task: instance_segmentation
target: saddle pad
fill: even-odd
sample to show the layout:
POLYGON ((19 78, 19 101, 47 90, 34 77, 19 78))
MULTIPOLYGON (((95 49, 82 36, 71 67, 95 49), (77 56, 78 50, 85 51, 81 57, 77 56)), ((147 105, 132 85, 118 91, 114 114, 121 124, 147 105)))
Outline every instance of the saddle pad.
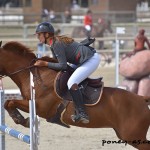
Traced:
MULTIPOLYGON (((104 83, 102 81, 101 84, 99 87, 92 87, 87 84, 84 88, 80 88, 81 92, 82 92, 84 99, 84 104, 90 106, 96 105, 99 102, 103 91, 103 87, 104 83)), ((64 100, 71 101, 72 101, 72 97, 71 97, 70 93, 66 87, 67 87, 66 82, 65 80, 64 85, 63 91, 58 88, 59 86, 60 80, 59 80, 60 78, 59 73, 55 80, 54 84, 54 88, 56 93, 58 96, 59 97, 64 100)))

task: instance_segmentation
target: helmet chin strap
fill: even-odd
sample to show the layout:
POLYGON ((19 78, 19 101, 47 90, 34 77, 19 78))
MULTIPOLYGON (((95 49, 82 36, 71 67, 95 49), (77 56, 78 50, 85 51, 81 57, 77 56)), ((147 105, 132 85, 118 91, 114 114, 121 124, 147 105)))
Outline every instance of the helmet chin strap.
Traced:
POLYGON ((47 40, 46 37, 44 43, 47 44, 47 40))
POLYGON ((51 36, 46 37, 46 33, 44 33, 44 37, 45 39, 44 43, 47 44, 47 39, 51 36))

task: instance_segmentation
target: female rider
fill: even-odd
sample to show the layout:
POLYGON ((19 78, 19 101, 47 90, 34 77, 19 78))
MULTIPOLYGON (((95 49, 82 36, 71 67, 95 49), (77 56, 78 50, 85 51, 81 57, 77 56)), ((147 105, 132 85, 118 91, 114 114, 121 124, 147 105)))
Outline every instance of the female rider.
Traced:
POLYGON ((66 36, 55 36, 53 27, 50 23, 46 22, 43 22, 38 25, 36 29, 36 33, 37 37, 41 43, 44 43, 49 45, 52 51, 54 57, 58 59, 58 63, 47 62, 42 60, 39 60, 33 65, 38 66, 46 66, 51 69, 58 70, 66 70, 67 68, 67 62, 76 66, 76 69, 70 77, 67 83, 68 88, 73 99, 77 113, 72 117, 73 121, 80 121, 83 123, 89 123, 89 116, 87 115, 83 101, 83 97, 81 92, 78 86, 82 81, 88 77, 96 70, 99 65, 100 61, 100 57, 98 53, 97 54, 94 48, 92 49, 87 46, 85 46, 82 44, 75 41, 71 38, 66 36))

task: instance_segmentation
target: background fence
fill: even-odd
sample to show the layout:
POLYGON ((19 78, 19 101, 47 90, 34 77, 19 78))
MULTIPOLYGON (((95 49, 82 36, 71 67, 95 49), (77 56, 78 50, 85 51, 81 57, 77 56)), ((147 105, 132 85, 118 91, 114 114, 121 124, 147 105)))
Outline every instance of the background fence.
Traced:
MULTIPOLYGON (((34 35, 36 26, 37 26, 37 22, 33 24, 14 25, 9 24, 5 25, 0 25, 0 40, 4 41, 3 42, 3 43, 14 40, 17 41, 22 42, 28 46, 29 46, 32 48, 37 49, 37 45, 38 41, 34 35)), ((112 48, 115 38, 115 31, 117 26, 125 27, 125 34, 118 37, 119 39, 122 43, 122 49, 129 49, 129 50, 133 49, 134 44, 133 41, 139 29, 139 28, 143 28, 146 30, 146 34, 149 38, 150 36, 150 27, 149 29, 150 24, 148 22, 147 24, 141 23, 131 23, 129 24, 113 24, 112 27, 113 29, 113 33, 111 33, 105 32, 104 37, 100 38, 101 37, 96 37, 96 42, 100 41, 104 41, 105 43, 105 47, 112 50, 112 48)), ((61 29, 61 34, 63 34, 71 36, 72 34, 73 29, 78 26, 82 26, 84 24, 62 24, 56 23, 58 24, 53 24, 56 30, 57 29, 61 29)), ((78 38, 77 40, 80 41, 84 39, 78 38)))
MULTIPOLYGON (((34 18, 42 18, 39 20, 37 20, 37 22, 42 21, 51 21, 53 20, 50 20, 49 15, 48 15, 44 17, 43 18, 41 14, 25 14, 17 12, 18 13, 10 13, 5 11, 3 12, 0 8, 0 24, 6 24, 10 23, 13 24, 17 24, 32 23, 36 22, 34 18)), ((113 11, 109 12, 99 12, 93 13, 93 21, 96 23, 99 17, 104 18, 111 21, 113 23, 121 23, 136 22, 136 12, 132 11, 122 11, 118 12, 117 11, 113 11)), ((80 13, 80 9, 78 13, 76 13, 72 14, 71 18, 69 22, 70 23, 81 23, 83 22, 83 18, 86 12, 82 13, 80 13)), ((56 12, 55 15, 55 20, 54 18, 53 23, 66 23, 66 19, 64 13, 65 12, 56 12)))

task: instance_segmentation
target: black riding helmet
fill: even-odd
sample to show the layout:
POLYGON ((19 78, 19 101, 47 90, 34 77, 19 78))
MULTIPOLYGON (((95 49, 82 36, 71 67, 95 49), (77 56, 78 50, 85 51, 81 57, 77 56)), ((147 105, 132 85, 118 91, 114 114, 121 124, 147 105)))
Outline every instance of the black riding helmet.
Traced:
POLYGON ((37 27, 35 32, 38 33, 44 32, 53 33, 54 35, 54 27, 48 22, 44 22, 40 23, 37 27))

